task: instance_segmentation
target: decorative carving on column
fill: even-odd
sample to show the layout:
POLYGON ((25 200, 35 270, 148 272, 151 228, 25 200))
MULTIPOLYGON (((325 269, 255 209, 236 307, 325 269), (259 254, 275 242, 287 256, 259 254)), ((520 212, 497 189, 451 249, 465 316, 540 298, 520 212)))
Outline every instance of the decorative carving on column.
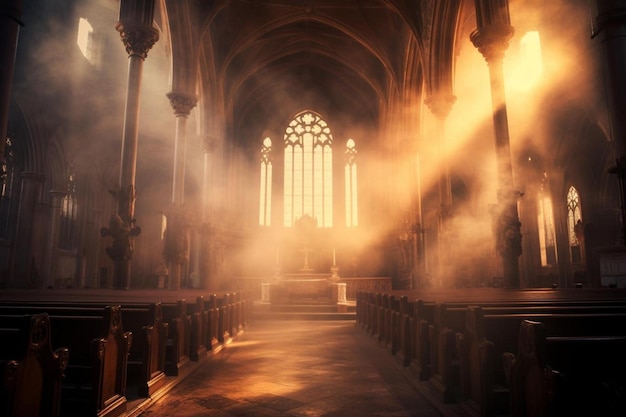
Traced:
POLYGON ((207 135, 204 137, 203 144, 203 151, 206 153, 210 153, 210 154, 214 153, 218 146, 218 140, 215 136, 207 135))
POLYGON ((101 228, 101 236, 105 237, 109 236, 113 238, 111 246, 106 248, 106 252, 113 261, 128 261, 132 258, 133 248, 133 242, 132 238, 138 236, 142 230, 138 226, 134 225, 134 220, 131 222, 126 222, 116 213, 111 215, 109 222, 109 226, 101 228))
POLYGON ((167 96, 174 111, 174 114, 178 117, 188 117, 191 111, 196 105, 198 99, 196 96, 178 92, 169 92, 167 96))
POLYGON ((425 100, 425 103, 438 120, 446 120, 453 106, 456 101, 456 96, 452 94, 436 94, 429 97, 425 100))
POLYGON ((483 56, 488 64, 490 75, 493 116, 496 150, 498 189, 497 195, 498 201, 493 213, 493 229, 497 251, 502 258, 503 264, 504 285, 509 288, 520 288, 519 258, 522 249, 521 238, 522 240, 521 228, 517 208, 517 201, 523 195, 518 191, 513 190, 513 179, 503 70, 502 62, 510 40, 514 33, 514 29, 510 24, 507 0, 475 0, 478 27, 470 36, 470 40, 483 56))
POLYGON ((147 27, 139 25, 118 22, 115 26, 115 28, 120 34, 121 39, 129 56, 134 56, 139 57, 143 60, 146 59, 149 51, 159 39, 159 35, 158 30, 152 27, 147 27))
POLYGON ((514 34, 514 28, 507 24, 494 24, 474 31, 470 36, 470 39, 474 45, 483 56, 489 65, 501 63, 509 46, 509 42, 514 34))

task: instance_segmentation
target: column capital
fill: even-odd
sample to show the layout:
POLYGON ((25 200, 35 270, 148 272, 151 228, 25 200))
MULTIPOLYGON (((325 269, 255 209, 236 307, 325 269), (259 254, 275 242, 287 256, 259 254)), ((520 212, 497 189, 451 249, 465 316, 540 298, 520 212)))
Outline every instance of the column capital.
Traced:
POLYGON ((496 61, 502 61, 505 53, 509 46, 509 41, 512 37, 514 33, 514 27, 507 24, 499 23, 485 26, 478 29, 471 33, 470 39, 473 44, 483 56, 487 62, 489 64, 496 61))
POLYGON ((216 136, 210 135, 205 135, 203 139, 203 149, 205 153, 212 153, 217 149, 218 145, 218 139, 216 136))
POLYGON ((119 21, 115 26, 115 29, 120 32, 120 36, 127 52, 129 56, 136 56, 146 60, 148 52, 159 39, 159 33, 157 29, 151 26, 141 24, 124 22, 119 21))
POLYGON ((191 111, 195 106, 197 104, 198 98, 197 96, 185 93, 172 91, 166 94, 174 111, 174 113, 177 117, 181 116, 188 117, 191 111))
POLYGON ((425 99, 425 103, 431 111, 438 119, 443 120, 447 118, 451 110, 453 105, 456 101, 456 96, 449 94, 435 94, 425 99))

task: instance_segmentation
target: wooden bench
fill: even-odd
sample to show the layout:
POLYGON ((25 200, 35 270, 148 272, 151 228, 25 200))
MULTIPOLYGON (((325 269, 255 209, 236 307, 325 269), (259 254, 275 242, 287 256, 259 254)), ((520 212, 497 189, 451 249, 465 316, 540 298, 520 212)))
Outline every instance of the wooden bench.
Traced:
POLYGON ((566 307, 559 313, 529 313, 489 314, 481 306, 470 306, 467 310, 466 330, 456 335, 460 356, 462 402, 460 406, 461 414, 470 416, 504 414, 511 414, 511 394, 509 384, 516 352, 523 341, 519 339, 520 326, 526 321, 542 322, 551 337, 580 338, 607 336, 622 336, 626 331, 626 313, 578 313, 575 308, 570 314, 566 307))
MULTIPOLYGON (((162 312, 161 303, 130 303, 120 307, 125 330, 133 334, 133 343, 129 353, 127 376, 126 391, 126 398, 151 396, 165 384, 165 354, 167 331, 168 324, 164 322, 162 312)), ((60 304, 55 302, 49 303, 34 303, 10 304, 0 305, 0 314, 30 314, 38 312, 46 312, 53 316, 91 316, 102 317, 102 312, 107 303, 84 303, 80 302, 60 304)))
POLYGON ((2 325, 0 329, 0 335, 2 342, 0 346, 0 359, 2 379, 2 385, 0 389, 0 412, 4 416, 45 416, 56 417, 60 415, 61 389, 64 371, 68 361, 68 349, 64 347, 56 349, 53 353, 50 335, 50 322, 47 314, 43 313, 29 316, 17 316, 0 318, 2 325))
MULTIPOLYGON (((467 306, 462 303, 434 303, 434 311, 433 322, 429 326, 429 344, 430 352, 429 361, 430 381, 435 394, 445 403, 454 403, 459 401, 461 397, 460 354, 456 334, 465 332, 466 322, 467 306)), ((499 330, 493 337, 513 342, 512 346, 516 346, 517 330, 521 321, 526 318, 551 316, 555 318, 564 315, 571 317, 575 314, 604 314, 608 316, 626 314, 626 306, 612 303, 606 305, 600 304, 596 305, 586 302, 562 302, 551 305, 541 302, 505 302, 500 305, 494 303, 481 306, 485 316, 510 315, 516 317, 512 328, 499 330)), ((559 326, 572 326, 574 322, 566 320, 558 320, 559 326)))
POLYGON ((53 343, 67 346, 70 352, 68 363, 66 368, 61 400, 61 414, 65 416, 116 416, 124 413, 127 408, 126 388, 128 355, 132 344, 132 334, 124 331, 122 324, 121 306, 108 306, 103 308, 101 316, 91 315, 71 315, 63 316, 50 314, 51 334, 53 343))
POLYGON ((626 328, 613 329, 617 335, 593 336, 578 335, 566 336, 551 336, 543 323, 534 321, 523 321, 520 327, 518 348, 512 363, 510 378, 511 402, 512 416, 598 415, 607 416, 626 416, 626 399, 624 395, 626 388, 626 378, 622 372, 626 367, 626 328))

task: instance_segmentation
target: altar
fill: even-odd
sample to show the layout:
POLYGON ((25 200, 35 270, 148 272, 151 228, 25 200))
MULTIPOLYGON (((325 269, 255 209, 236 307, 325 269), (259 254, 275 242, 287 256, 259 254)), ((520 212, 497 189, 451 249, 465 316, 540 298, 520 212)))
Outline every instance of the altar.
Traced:
POLYGON ((270 292, 270 297, 273 303, 279 302, 288 303, 292 302, 313 301, 322 302, 332 300, 332 282, 330 274, 323 274, 307 273, 305 274, 285 274, 272 285, 273 291, 270 292))

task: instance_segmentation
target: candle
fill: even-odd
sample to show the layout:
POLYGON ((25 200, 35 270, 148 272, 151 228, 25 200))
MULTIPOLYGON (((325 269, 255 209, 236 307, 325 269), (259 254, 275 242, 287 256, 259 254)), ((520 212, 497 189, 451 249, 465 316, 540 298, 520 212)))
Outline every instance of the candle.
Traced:
POLYGON ((333 266, 337 265, 336 264, 336 252, 334 247, 333 249, 333 266))

